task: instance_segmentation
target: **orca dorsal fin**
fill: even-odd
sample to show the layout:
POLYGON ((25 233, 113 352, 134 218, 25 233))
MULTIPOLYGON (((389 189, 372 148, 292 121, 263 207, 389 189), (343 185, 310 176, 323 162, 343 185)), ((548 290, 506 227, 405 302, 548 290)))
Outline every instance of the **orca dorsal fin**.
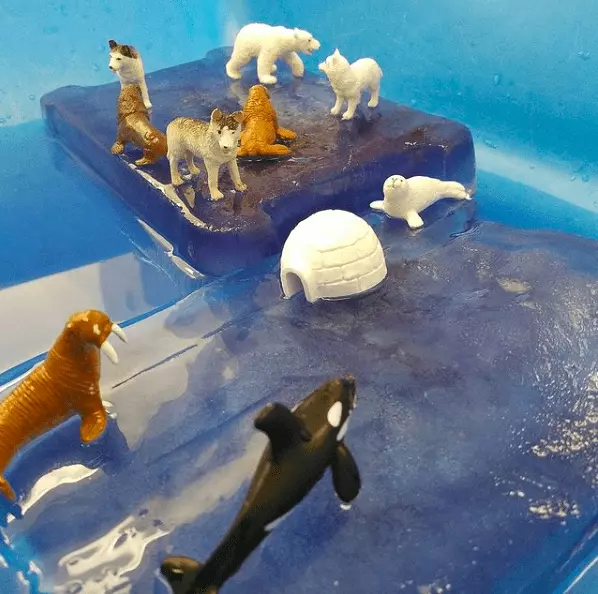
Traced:
POLYGON ((267 404, 258 415, 254 422, 255 428, 263 432, 268 436, 271 446, 272 454, 274 461, 280 460, 280 456, 291 447, 311 440, 311 435, 302 421, 293 414, 284 404, 277 403, 267 404))

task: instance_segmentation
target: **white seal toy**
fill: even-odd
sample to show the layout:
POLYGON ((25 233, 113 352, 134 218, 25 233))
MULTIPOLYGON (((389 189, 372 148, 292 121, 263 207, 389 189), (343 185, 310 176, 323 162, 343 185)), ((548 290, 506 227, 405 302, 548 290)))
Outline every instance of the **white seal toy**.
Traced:
POLYGON ((326 74, 336 96, 336 101, 330 112, 333 115, 339 115, 343 104, 347 100, 347 109, 341 119, 348 120, 353 118, 357 107, 360 102, 363 91, 367 89, 371 95, 367 107, 374 108, 379 104, 380 83, 383 73, 376 61, 370 58, 362 58, 350 64, 337 48, 334 53, 326 58, 325 62, 319 64, 319 69, 326 74))
POLYGON ((110 56, 109 67, 118 77, 121 83, 121 89, 127 85, 137 85, 140 89, 143 101, 146 109, 151 111, 152 107, 146 82, 143 63, 140 54, 133 46, 129 45, 120 44, 113 40, 109 40, 110 56))
POLYGON ((387 270, 383 249, 373 229, 365 220, 350 212, 339 210, 326 210, 315 213, 299 223, 290 234, 284 246, 281 257, 281 280, 284 296, 288 298, 303 290, 306 298, 310 303, 321 299, 336 299, 347 298, 371 291, 385 279, 387 270))
POLYGON ((460 200, 471 200, 471 195, 462 184, 454 181, 443 181, 433 178, 422 176, 418 176, 407 179, 399 175, 393 175, 386 180, 383 186, 384 201, 373 201, 369 206, 375 210, 384 212, 390 217, 404 219, 410 228, 414 229, 422 227, 424 223, 419 213, 437 201, 444 198, 452 198, 460 200))
POLYGON ((257 58, 257 71, 260 84, 275 84, 278 80, 273 74, 277 68, 275 63, 278 59, 282 59, 290 66, 292 73, 295 77, 302 77, 304 73, 304 65, 298 54, 303 53, 309 55, 320 48, 320 42, 307 31, 295 28, 291 29, 281 26, 272 26, 260 23, 251 23, 241 28, 236 37, 231 57, 226 66, 226 73, 232 79, 237 80, 242 77, 241 70, 253 58, 257 58))

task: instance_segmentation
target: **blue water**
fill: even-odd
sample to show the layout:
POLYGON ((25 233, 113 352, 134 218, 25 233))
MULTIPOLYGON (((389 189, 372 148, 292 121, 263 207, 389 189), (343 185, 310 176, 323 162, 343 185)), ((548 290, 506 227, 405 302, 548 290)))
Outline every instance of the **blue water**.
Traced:
MULTIPOLYGON (((496 147, 479 173, 476 221, 496 221, 520 229, 548 229, 598 239, 595 178, 598 84, 592 74, 598 49, 593 27, 598 7, 588 0, 569 3, 493 2, 475 5, 459 0, 444 0, 432 11, 415 2, 378 4, 375 11, 361 4, 303 2, 294 6, 241 2, 148 2, 117 7, 112 3, 10 1, 0 6, 4 51, 0 55, 0 297, 4 294, 3 342, 0 351, 0 384, 15 376, 11 342, 38 314, 59 328, 64 318, 59 300, 36 299, 29 310, 7 290, 23 285, 29 292, 58 273, 65 301, 73 296, 73 307, 87 307, 72 271, 105 262, 94 290, 120 319, 141 317, 211 281, 190 282, 177 271, 113 194, 93 180, 47 139, 39 119, 38 96, 60 85, 107 83, 105 42, 112 36, 138 45, 150 70, 199 58, 209 49, 229 41, 228 28, 258 18, 311 29, 324 42, 320 54, 306 61, 311 68, 337 44, 351 58, 374 55, 386 70, 384 96, 463 121, 473 128, 479 148, 496 147), (522 181, 498 163, 515 153, 533 168, 540 162, 558 173, 559 185, 538 175, 522 181), (112 260, 130 255, 135 263, 120 270, 112 260)), ((158 590, 153 573, 170 543, 205 558, 235 510, 257 452, 249 422, 258 405, 282 393, 290 403, 336 366, 329 355, 303 369, 294 357, 282 379, 268 367, 294 345, 309 352, 310 324, 325 345, 340 331, 321 326, 330 312, 277 303, 274 267, 205 288, 167 324, 161 313, 131 327, 131 346, 121 350, 122 367, 105 369, 106 397, 114 403, 118 422, 96 447, 81 449, 76 442, 76 427, 70 423, 28 452, 15 467, 13 478, 26 493, 36 485, 22 519, 10 521, 2 551, 11 569, 2 573, 4 592, 35 592, 16 572, 20 570, 33 585, 39 570, 43 592, 58 584, 86 583, 85 593, 158 590), (285 334, 283 321, 292 322, 293 334, 285 334), (156 365, 157 374, 135 375, 156 365), (71 552, 79 561, 79 569, 66 558, 71 552), (276 337, 265 353, 259 348, 276 337), (63 475, 49 472, 60 464, 63 475)), ((325 483, 252 561, 230 590, 318 592, 328 588, 352 592, 342 577, 366 591, 359 574, 361 551, 351 546, 361 536, 372 550, 370 570, 379 576, 378 592, 414 591, 427 585, 459 592, 491 591, 518 592, 527 579, 542 594, 552 590, 584 594, 598 591, 598 572, 593 566, 595 488, 587 473, 595 453, 591 433, 580 457, 534 462, 535 482, 518 472, 529 463, 500 445, 491 448, 483 416, 510 396, 505 418, 491 417, 497 431, 506 423, 538 434, 586 411, 588 403, 570 385, 582 390, 581 369, 590 372, 596 349, 581 356, 573 347, 593 344, 592 326, 549 337, 556 349, 547 360, 563 364, 561 404, 533 423, 526 416, 528 398, 544 411, 546 403, 512 387, 496 394, 470 423, 460 424, 459 393, 432 389, 427 405, 417 402, 423 381, 443 383, 450 361, 436 359, 438 380, 424 374, 411 385, 401 367, 390 380, 376 379, 375 361, 346 356, 364 377, 366 406, 351 435, 369 481, 362 506, 353 517, 338 517, 325 483), (530 502, 496 495, 490 485, 478 480, 493 457, 499 479, 510 476, 506 492, 531 492, 539 500, 557 492, 553 501, 582 502, 579 520, 567 507, 567 526, 529 514, 530 502), (477 522, 480 542, 466 550, 462 540, 477 522), (441 458, 438 431, 442 427, 454 440, 441 458), (504 543, 500 559, 482 559, 485 541, 488 551, 504 543), (470 476, 462 466, 466 448, 475 449, 470 476), (410 400, 397 405, 396 385, 407 388, 410 400), (461 441, 469 425, 477 439, 461 441), (396 452, 398 438, 403 458, 378 453, 396 452), (541 574, 548 567, 560 569, 553 576, 541 574), (459 486, 447 496, 446 484, 459 486), (463 563, 441 571, 457 559, 463 563)), ((558 278, 595 279, 591 261, 582 261, 595 248, 574 239, 503 234, 498 227, 494 248, 505 251, 507 236, 550 253, 549 244, 572 250, 558 278)), ((448 279, 445 289, 425 292, 438 316, 451 304, 455 331, 465 325, 469 304, 480 327, 488 293, 471 281, 465 291, 450 292, 448 279)), ((424 234, 418 243, 393 248, 431 266, 428 249, 446 249, 424 234)), ((27 357, 45 351, 52 334, 30 328, 27 357)), ((397 335, 371 332, 374 349, 394 349, 397 335)), ((343 320, 369 313, 358 305, 344 307, 343 320)), ((430 355, 431 343, 415 342, 422 360, 430 355)), ((505 379, 490 365, 484 370, 499 386, 505 379)), ((508 299, 490 305, 505 316, 508 299)), ((579 309, 591 318, 591 299, 579 309)), ((521 359, 533 367, 530 352, 521 359)))

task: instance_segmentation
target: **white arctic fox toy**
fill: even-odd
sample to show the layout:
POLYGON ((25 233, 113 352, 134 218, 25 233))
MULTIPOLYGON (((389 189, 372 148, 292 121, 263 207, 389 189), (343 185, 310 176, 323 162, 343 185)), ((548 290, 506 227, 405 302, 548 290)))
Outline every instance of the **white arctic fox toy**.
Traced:
POLYGON ((226 73, 232 79, 237 80, 242 77, 241 70, 253 58, 257 58, 257 71, 260 84, 275 84, 278 80, 273 74, 277 68, 275 63, 278 59, 282 59, 290 66, 292 73, 295 77, 302 77, 304 73, 304 65, 298 53, 303 53, 309 55, 320 48, 320 42, 307 31, 295 28, 291 29, 281 26, 272 26, 260 23, 252 23, 241 28, 236 37, 231 57, 226 66, 226 73))
POLYGON ((431 177, 418 176, 407 179, 399 175, 393 175, 386 180, 383 186, 384 201, 373 201, 369 206, 375 210, 384 212, 390 217, 404 219, 410 228, 414 229, 422 227, 424 223, 419 213, 437 201, 443 198, 452 198, 460 200, 471 200, 471 195, 462 184, 454 181, 442 181, 431 177))
POLYGON ((364 90, 369 90, 370 96, 368 107, 375 108, 379 103, 380 83, 383 73, 376 61, 370 58, 362 58, 350 64, 337 48, 334 53, 318 66, 327 75, 336 97, 336 102, 330 113, 337 116, 340 112, 343 104, 347 100, 347 109, 341 118, 345 120, 352 119, 359 104, 364 90))

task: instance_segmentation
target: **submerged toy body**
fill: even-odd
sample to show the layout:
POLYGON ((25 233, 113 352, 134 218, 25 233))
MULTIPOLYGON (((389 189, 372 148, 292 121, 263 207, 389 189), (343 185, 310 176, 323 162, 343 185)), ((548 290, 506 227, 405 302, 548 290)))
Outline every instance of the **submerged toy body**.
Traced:
POLYGON ((93 441, 101 435, 107 425, 107 414, 102 403, 99 385, 100 373, 100 349, 116 364, 118 360, 116 352, 107 339, 112 332, 122 340, 126 340, 123 330, 104 313, 96 310, 89 310, 71 316, 62 332, 49 352, 45 361, 31 372, 0 404, 0 491, 11 500, 15 499, 15 492, 2 474, 12 458, 20 448, 75 414, 81 415, 80 437, 84 443, 93 441))
POLYGON ((370 58, 362 58, 351 64, 336 48, 334 53, 319 65, 319 69, 327 75, 336 97, 336 101, 330 113, 338 116, 345 101, 347 102, 347 109, 341 119, 348 120, 353 118, 357 107, 361 100, 361 96, 364 90, 368 90, 370 94, 370 99, 367 107, 374 108, 379 104, 380 84, 383 73, 376 61, 370 58))
POLYGON ((257 58, 257 72, 260 83, 265 84, 275 84, 278 80, 273 74, 276 70, 275 62, 279 59, 283 60, 290 66, 292 73, 295 77, 302 77, 304 73, 304 65, 298 53, 304 53, 308 55, 320 48, 320 43, 308 32, 297 28, 291 29, 281 26, 272 26, 260 23, 251 23, 241 28, 236 37, 231 57, 226 66, 226 73, 232 79, 237 80, 242 77, 241 70, 252 58, 257 58))
POLYGON ((387 277, 387 269, 383 249, 374 231, 365 220, 350 212, 339 210, 327 210, 318 212, 300 222, 292 231, 286 241, 281 256, 281 283, 285 298, 289 298, 303 289, 306 298, 310 303, 321 299, 340 299, 364 294, 375 288, 387 277))
POLYGON ((120 154, 124 152, 127 143, 131 143, 138 147, 143 149, 143 157, 134 163, 139 166, 154 163, 159 159, 167 155, 167 148, 166 135, 157 129, 150 123, 148 111, 143 102, 141 91, 137 85, 124 85, 121 90, 118 101, 117 116, 117 138, 111 149, 113 154, 120 154))
POLYGON ((144 104, 147 110, 151 110, 152 106, 145 78, 144 66, 140 54, 134 47, 129 45, 119 44, 114 40, 109 40, 110 56, 109 67, 118 77, 122 87, 131 84, 139 86, 144 104))
POLYGON ((218 187, 218 178, 221 165, 226 164, 236 190, 243 191, 248 188, 241 180, 237 162, 237 152, 240 139, 243 116, 242 112, 226 114, 217 109, 212 112, 210 122, 188 118, 177 118, 169 124, 166 131, 172 185, 180 185, 184 182, 180 175, 178 167, 181 160, 186 160, 189 171, 193 176, 199 174, 199 170, 194 162, 194 157, 201 157, 206 168, 211 199, 215 200, 223 198, 223 194, 218 187))
POLYGON ((292 140, 296 138, 296 132, 278 126, 277 113, 271 104, 268 91, 263 85, 256 85, 250 88, 248 99, 243 111, 244 118, 240 141, 240 148, 237 156, 283 156, 288 155, 292 152, 287 146, 275 143, 278 137, 284 140, 292 140))
POLYGON ((461 183, 453 181, 443 181, 433 178, 422 176, 417 176, 406 179, 399 175, 393 175, 386 180, 383 186, 384 201, 373 201, 369 206, 375 210, 384 212, 390 217, 404 219, 410 228, 414 229, 422 227, 424 223, 419 213, 437 201, 444 198, 452 198, 460 200, 471 200, 471 195, 461 183))
POLYGON ((205 565, 187 557, 169 557, 162 562, 161 571, 173 589, 174 594, 216 594, 225 581, 235 573, 281 519, 300 503, 322 477, 327 469, 331 468, 335 491, 342 502, 348 504, 358 495, 361 485, 358 468, 353 457, 343 441, 348 427, 349 418, 356 404, 355 380, 351 377, 329 381, 310 395, 291 411, 283 404, 270 404, 263 409, 254 422, 255 427, 269 437, 269 443, 260 461, 239 514, 230 529, 205 565))

